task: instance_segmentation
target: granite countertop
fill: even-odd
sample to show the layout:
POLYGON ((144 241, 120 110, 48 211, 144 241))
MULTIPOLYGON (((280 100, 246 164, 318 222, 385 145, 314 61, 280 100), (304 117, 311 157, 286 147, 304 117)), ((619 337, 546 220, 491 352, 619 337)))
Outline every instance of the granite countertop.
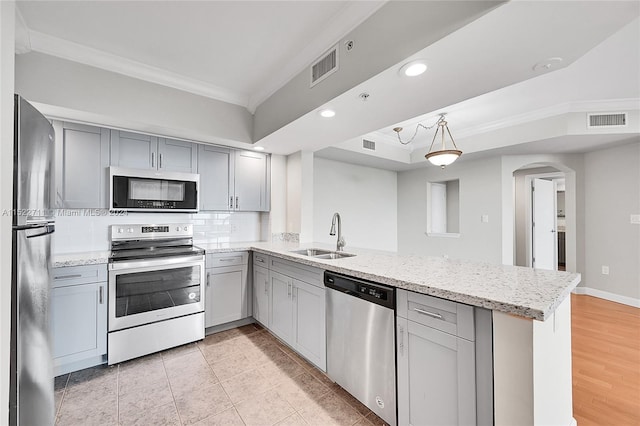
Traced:
POLYGON ((111 251, 95 251, 91 252, 72 253, 58 254, 53 254, 53 267, 63 267, 78 266, 100 264, 104 264, 108 263, 108 259, 111 251))
MULTIPOLYGON (((546 320, 578 284, 581 278, 580 274, 560 271, 537 270, 529 268, 414 255, 405 255, 389 252, 359 249, 348 247, 344 250, 357 256, 331 260, 319 259, 292 253, 294 249, 315 247, 335 250, 335 246, 324 244, 312 244, 253 242, 240 243, 196 244, 208 253, 215 253, 251 250, 323 269, 441 298, 537 320, 546 320)), ((107 263, 109 251, 105 252, 82 253, 54 256, 54 266, 70 266, 107 263)))

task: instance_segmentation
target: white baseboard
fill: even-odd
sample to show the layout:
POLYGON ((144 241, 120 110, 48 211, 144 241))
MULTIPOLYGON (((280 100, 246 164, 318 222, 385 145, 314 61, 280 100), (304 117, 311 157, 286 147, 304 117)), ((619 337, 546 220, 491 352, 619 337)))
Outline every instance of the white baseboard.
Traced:
POLYGON ((570 426, 577 426, 578 424, 576 419, 572 417, 572 420, 570 426))
POLYGON ((596 297, 614 302, 623 304, 634 307, 640 308, 640 299, 620 295, 600 290, 587 287, 576 287, 573 292, 576 294, 583 294, 596 297))

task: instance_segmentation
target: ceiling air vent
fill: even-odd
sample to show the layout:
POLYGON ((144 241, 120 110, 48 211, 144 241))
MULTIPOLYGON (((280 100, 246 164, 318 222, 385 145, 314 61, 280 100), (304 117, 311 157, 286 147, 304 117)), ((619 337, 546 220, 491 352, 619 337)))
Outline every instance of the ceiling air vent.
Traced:
POLYGON ((374 141, 363 139, 363 148, 366 149, 370 150, 375 151, 376 148, 375 147, 376 145, 374 141))
POLYGON ((588 118, 587 127, 590 128, 615 127, 619 127, 626 126, 627 120, 627 113, 610 113, 608 114, 587 114, 587 120, 588 118))
POLYGON ((312 87, 338 70, 338 46, 337 44, 312 64, 310 68, 311 78, 310 83, 310 87, 312 87))

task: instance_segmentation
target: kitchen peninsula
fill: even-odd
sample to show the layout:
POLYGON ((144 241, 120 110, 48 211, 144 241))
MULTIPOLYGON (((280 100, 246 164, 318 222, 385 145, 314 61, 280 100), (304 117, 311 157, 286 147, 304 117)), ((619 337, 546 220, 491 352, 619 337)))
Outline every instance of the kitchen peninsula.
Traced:
MULTIPOLYGON (((333 248, 322 244, 302 244, 257 242, 201 245, 208 254, 243 251, 250 251, 284 260, 375 282, 468 305, 491 310, 493 333, 493 375, 495 424, 572 424, 571 369, 570 291, 580 282, 580 274, 557 271, 547 271, 511 266, 348 248, 347 252, 356 256, 334 259, 320 259, 291 252, 305 248, 333 248)), ((105 253, 98 252, 93 256, 86 254, 59 256, 54 259, 54 267, 86 265, 107 262, 105 253)))

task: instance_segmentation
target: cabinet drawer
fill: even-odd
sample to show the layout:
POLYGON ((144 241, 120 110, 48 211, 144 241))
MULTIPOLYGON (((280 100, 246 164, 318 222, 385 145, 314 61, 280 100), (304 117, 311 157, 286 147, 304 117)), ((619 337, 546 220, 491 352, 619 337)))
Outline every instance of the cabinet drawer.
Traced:
POLYGON ((232 266, 243 265, 248 265, 248 252, 233 252, 231 253, 209 254, 206 255, 206 268, 212 268, 232 266))
POLYGON ((269 256, 261 253, 255 252, 253 252, 253 262, 254 266, 259 266, 267 268, 269 267, 269 256))
POLYGON ((53 279, 52 287, 54 288, 80 284, 100 282, 107 281, 107 268, 106 264, 101 264, 97 265, 89 265, 53 268, 52 281, 53 279))
POLYGON ((314 285, 318 287, 324 287, 324 283, 323 279, 324 271, 321 269, 315 267, 304 265, 274 257, 271 257, 269 261, 269 269, 285 275, 314 285))
POLYGON ((467 305, 430 296, 400 289, 397 292, 397 303, 398 315, 406 318, 417 323, 425 325, 452 335, 458 336, 473 341, 474 339, 474 312, 472 306, 467 305))

